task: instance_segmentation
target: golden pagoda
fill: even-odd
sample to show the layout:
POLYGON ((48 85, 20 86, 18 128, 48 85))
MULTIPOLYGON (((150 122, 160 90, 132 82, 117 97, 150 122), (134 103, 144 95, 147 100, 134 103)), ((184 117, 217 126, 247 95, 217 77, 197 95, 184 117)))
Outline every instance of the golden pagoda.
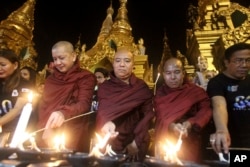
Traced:
POLYGON ((158 66, 158 74, 162 73, 162 71, 164 64, 166 60, 167 59, 171 57, 175 57, 179 58, 182 62, 184 66, 186 72, 188 76, 189 77, 193 77, 195 70, 195 69, 194 65, 190 65, 186 56, 181 53, 180 50, 177 50, 175 55, 172 55, 172 52, 170 48, 168 43, 168 39, 166 33, 167 32, 164 32, 163 45, 163 51, 162 55, 161 60, 158 66))
POLYGON ((34 44, 32 40, 33 39, 34 19, 34 14, 35 0, 27 0, 20 8, 10 14, 7 18, 7 19, 1 21, 0 24, 0 47, 3 48, 7 48, 12 50, 19 56, 20 56, 21 63, 21 67, 25 66, 29 66, 35 70, 37 69, 37 64, 36 60, 37 54, 36 50, 34 48, 34 44))
POLYGON ((169 46, 168 39, 166 32, 167 31, 164 31, 163 44, 163 50, 161 60, 159 65, 158 66, 158 73, 161 73, 162 71, 162 69, 166 60, 167 59, 171 57, 173 57, 172 52, 169 46))
POLYGON ((83 44, 82 47, 81 52, 79 56, 80 62, 81 67, 93 71, 97 67, 101 66, 107 68, 108 70, 112 70, 112 63, 115 51, 110 45, 111 41, 115 43, 117 47, 125 47, 129 48, 131 52, 135 55, 135 61, 134 72, 137 77, 142 79, 148 84, 150 88, 154 88, 153 77, 153 67, 148 65, 148 56, 139 54, 141 53, 139 49, 139 44, 134 42, 134 39, 132 35, 132 28, 130 25, 129 20, 127 14, 128 12, 126 6, 128 0, 120 0, 120 6, 118 10, 117 15, 114 21, 114 23, 112 18, 114 11, 112 4, 108 7, 107 11, 107 15, 102 25, 101 30, 98 36, 97 41, 93 47, 85 52, 86 44, 83 44))
POLYGON ((187 29, 187 50, 186 55, 189 59, 191 64, 196 65, 200 55, 207 58, 209 66, 209 70, 214 70, 221 71, 224 69, 223 60, 224 50, 228 47, 236 43, 243 42, 250 43, 250 8, 243 7, 237 3, 233 3, 228 0, 216 0, 211 1, 207 0, 199 0, 197 9, 199 14, 194 23, 193 29, 187 29))

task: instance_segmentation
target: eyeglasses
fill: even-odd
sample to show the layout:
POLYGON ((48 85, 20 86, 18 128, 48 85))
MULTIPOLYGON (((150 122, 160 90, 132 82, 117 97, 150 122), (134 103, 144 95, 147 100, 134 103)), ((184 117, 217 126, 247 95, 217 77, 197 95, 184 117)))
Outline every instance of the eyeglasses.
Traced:
POLYGON ((250 65, 250 58, 245 59, 241 58, 237 58, 237 59, 232 60, 233 63, 237 65, 243 65, 245 62, 246 65, 250 65))

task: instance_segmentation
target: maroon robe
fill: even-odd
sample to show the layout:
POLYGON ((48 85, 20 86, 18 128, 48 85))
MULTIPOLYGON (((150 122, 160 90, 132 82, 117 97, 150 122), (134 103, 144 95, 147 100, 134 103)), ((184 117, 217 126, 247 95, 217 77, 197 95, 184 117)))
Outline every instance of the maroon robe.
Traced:
MULTIPOLYGON (((66 119, 88 112, 90 108, 93 94, 96 83, 96 79, 94 75, 90 72, 86 70, 80 68, 78 64, 76 64, 66 73, 62 73, 55 69, 54 71, 46 80, 43 94, 38 111, 39 117, 38 125, 38 129, 44 128, 51 113, 55 111, 61 111, 66 119)), ((78 150, 77 145, 81 137, 81 134, 87 134, 87 116, 72 120, 68 122, 63 125, 67 143, 66 142, 66 147, 70 149, 78 150)), ((41 143, 42 147, 45 145, 41 143)))
POLYGON ((116 130, 120 133, 112 142, 111 140, 112 149, 119 153, 123 151, 129 143, 130 144, 134 139, 139 149, 139 153, 141 158, 146 154, 150 140, 148 130, 151 122, 154 115, 153 109, 152 100, 153 95, 151 91, 143 80, 139 79, 133 74, 130 78, 130 84, 127 84, 115 77, 113 73, 111 73, 111 79, 106 81, 99 86, 98 93, 99 106, 98 107, 96 125, 97 131, 100 131, 104 124, 109 121, 113 121, 116 126, 116 130))
POLYGON ((156 95, 154 99, 154 104, 156 115, 156 122, 155 129, 156 141, 161 141, 167 138, 177 140, 177 138, 169 129, 169 125, 172 123, 181 123, 185 121, 189 121, 192 125, 192 128, 190 132, 188 137, 183 139, 183 143, 180 152, 179 157, 186 160, 197 161, 198 163, 200 154, 199 150, 201 146, 200 134, 201 130, 210 120, 212 115, 212 111, 210 106, 210 102, 209 98, 206 93, 205 90, 192 83, 186 83, 180 88, 172 89, 165 85, 161 86, 157 91, 156 95))

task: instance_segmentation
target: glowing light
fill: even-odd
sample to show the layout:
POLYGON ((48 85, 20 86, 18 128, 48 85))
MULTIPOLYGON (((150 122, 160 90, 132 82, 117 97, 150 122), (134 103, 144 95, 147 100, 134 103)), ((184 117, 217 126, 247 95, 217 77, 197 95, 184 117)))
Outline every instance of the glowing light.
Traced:
POLYGON ((56 136, 55 135, 54 142, 54 149, 58 150, 56 151, 65 150, 65 136, 63 133, 62 135, 56 136))
POLYGON ((25 133, 25 129, 26 131, 27 126, 32 110, 32 99, 33 95, 32 92, 31 92, 28 97, 28 103, 24 106, 22 111, 16 128, 11 142, 10 145, 10 147, 15 148, 19 145, 21 144, 19 143, 24 141, 20 140, 20 136, 24 135, 25 133))
POLYGON ((171 163, 175 163, 179 165, 183 165, 183 163, 179 160, 178 156, 178 152, 180 149, 181 145, 182 144, 178 142, 175 144, 168 140, 166 140, 166 142, 164 146, 163 147, 163 148, 165 152, 164 160, 171 163))
POLYGON ((106 134, 103 138, 97 133, 96 132, 96 136, 97 142, 92 149, 91 151, 90 149, 90 154, 88 155, 93 156, 94 156, 98 157, 103 156, 106 154, 108 154, 110 156, 116 155, 116 153, 114 152, 109 144, 107 144, 109 139, 110 139, 111 135, 110 133, 106 134), (102 151, 105 147, 105 151, 103 154, 103 151, 102 151))
POLYGON ((182 166, 183 164, 179 158, 178 157, 178 152, 179 152, 181 148, 182 142, 181 135, 182 137, 182 131, 177 141, 174 142, 168 139, 161 141, 156 144, 156 150, 155 154, 156 158, 158 158, 165 161, 170 163, 175 164, 182 166))

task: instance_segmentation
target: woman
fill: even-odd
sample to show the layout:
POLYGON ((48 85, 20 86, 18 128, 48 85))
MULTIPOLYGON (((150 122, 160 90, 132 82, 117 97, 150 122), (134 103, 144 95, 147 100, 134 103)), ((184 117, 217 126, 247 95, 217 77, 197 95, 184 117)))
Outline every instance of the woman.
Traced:
POLYGON ((19 117, 20 114, 24 106, 27 102, 28 98, 27 99, 27 95, 31 90, 31 84, 27 81, 22 78, 20 74, 19 65, 19 60, 17 56, 13 51, 5 49, 1 49, 3 50, 0 50, 0 103, 1 101, 0 109, 0 125, 2 129, 2 133, 0 133, 1 146, 5 146, 12 135, 15 130, 19 117), (7 136, 10 135, 7 139, 6 135, 7 136))

